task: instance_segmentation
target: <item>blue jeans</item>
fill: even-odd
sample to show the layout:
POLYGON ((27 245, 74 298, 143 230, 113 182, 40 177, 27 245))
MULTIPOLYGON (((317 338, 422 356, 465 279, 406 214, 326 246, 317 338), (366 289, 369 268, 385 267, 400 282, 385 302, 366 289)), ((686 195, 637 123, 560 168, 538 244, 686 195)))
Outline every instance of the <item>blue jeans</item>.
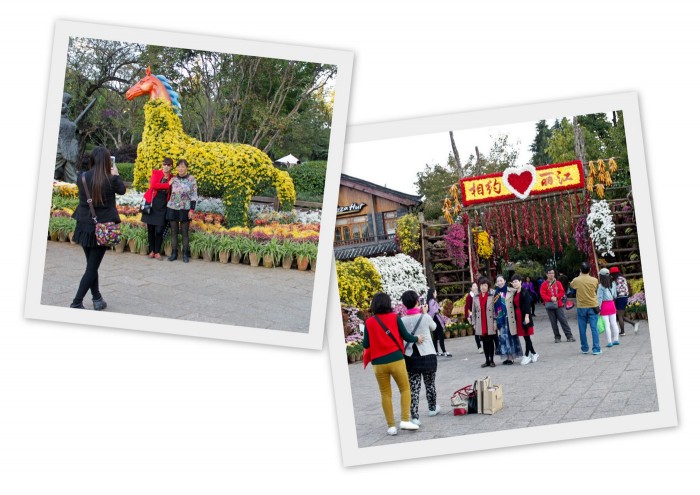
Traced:
POLYGON ((594 310, 594 308, 577 308, 577 315, 581 346, 581 350, 585 353, 589 350, 586 332, 586 328, 587 324, 590 325, 592 336, 593 352, 600 352, 600 347, 599 336, 597 326, 598 315, 594 310))

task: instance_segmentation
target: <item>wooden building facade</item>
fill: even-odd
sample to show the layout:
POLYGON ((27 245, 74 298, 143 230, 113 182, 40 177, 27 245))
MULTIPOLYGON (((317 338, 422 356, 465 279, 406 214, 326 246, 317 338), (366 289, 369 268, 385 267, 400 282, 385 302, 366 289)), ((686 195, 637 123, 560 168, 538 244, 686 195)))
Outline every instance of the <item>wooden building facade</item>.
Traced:
POLYGON ((395 238, 397 219, 411 211, 421 203, 421 197, 400 192, 364 180, 341 174, 339 195, 335 228, 334 247, 336 259, 347 260, 362 256, 367 257, 393 254, 397 252, 395 238))

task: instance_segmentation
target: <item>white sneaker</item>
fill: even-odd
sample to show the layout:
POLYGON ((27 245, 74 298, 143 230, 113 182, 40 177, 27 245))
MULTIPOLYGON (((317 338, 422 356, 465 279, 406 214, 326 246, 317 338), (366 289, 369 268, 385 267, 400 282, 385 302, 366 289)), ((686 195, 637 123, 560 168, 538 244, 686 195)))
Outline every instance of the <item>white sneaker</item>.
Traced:
POLYGON ((395 426, 393 426, 389 428, 388 427, 387 434, 391 436, 397 435, 397 429, 395 426))
POLYGON ((532 360, 532 359, 529 355, 527 356, 523 356, 521 359, 520 363, 521 365, 525 365, 529 364, 532 360))
POLYGON ((409 421, 407 422, 401 421, 399 427, 403 430, 418 430, 419 426, 409 421))
POLYGON ((421 423, 419 419, 417 418, 412 418, 410 422, 418 426, 421 426, 421 423))
POLYGON ((640 326, 639 322, 635 322, 634 327, 634 333, 637 334, 639 330, 639 324, 640 326))
POLYGON ((436 406, 435 410, 429 410, 428 416, 436 416, 440 411, 441 410, 439 405, 436 405, 436 406))
POLYGON ((536 353, 532 354, 531 355, 531 360, 533 363, 538 361, 539 355, 536 353))
POLYGON ((483 348, 479 348, 479 353, 481 354, 485 353, 484 352, 483 348))

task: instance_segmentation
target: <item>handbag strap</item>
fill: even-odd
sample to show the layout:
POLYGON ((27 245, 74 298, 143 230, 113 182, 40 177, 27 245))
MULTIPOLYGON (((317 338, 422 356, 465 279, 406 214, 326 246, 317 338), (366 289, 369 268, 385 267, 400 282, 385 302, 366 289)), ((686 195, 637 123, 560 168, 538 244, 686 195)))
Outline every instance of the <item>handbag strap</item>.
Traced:
POLYGON ((424 316, 424 313, 422 313, 414 326, 413 331, 412 329, 411 335, 415 335, 415 331, 416 332, 419 325, 424 316))
POLYGON ((379 318, 378 316, 374 316, 375 319, 385 331, 386 333, 392 340, 397 346, 400 351, 401 347, 393 335, 383 322, 379 318))
POLYGON ((85 173, 81 174, 81 178, 84 188, 85 193, 87 197, 87 202, 93 219, 96 225, 98 223, 97 216, 93 205, 93 201, 91 195, 89 191, 85 177, 85 173))

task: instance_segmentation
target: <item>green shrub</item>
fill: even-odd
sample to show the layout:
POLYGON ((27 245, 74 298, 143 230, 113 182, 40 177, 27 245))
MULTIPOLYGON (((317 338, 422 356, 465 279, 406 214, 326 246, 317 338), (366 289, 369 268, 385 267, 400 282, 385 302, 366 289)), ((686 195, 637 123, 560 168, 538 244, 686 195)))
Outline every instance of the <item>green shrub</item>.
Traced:
POLYGON ((325 181, 327 165, 325 161, 310 161, 293 167, 288 171, 294 183, 295 189, 297 192, 297 196, 301 195, 308 197, 322 198, 324 193, 325 181))
POLYGON ((116 163, 117 168, 121 177, 122 177, 123 181, 129 182, 133 182, 134 176, 134 163, 116 163))

